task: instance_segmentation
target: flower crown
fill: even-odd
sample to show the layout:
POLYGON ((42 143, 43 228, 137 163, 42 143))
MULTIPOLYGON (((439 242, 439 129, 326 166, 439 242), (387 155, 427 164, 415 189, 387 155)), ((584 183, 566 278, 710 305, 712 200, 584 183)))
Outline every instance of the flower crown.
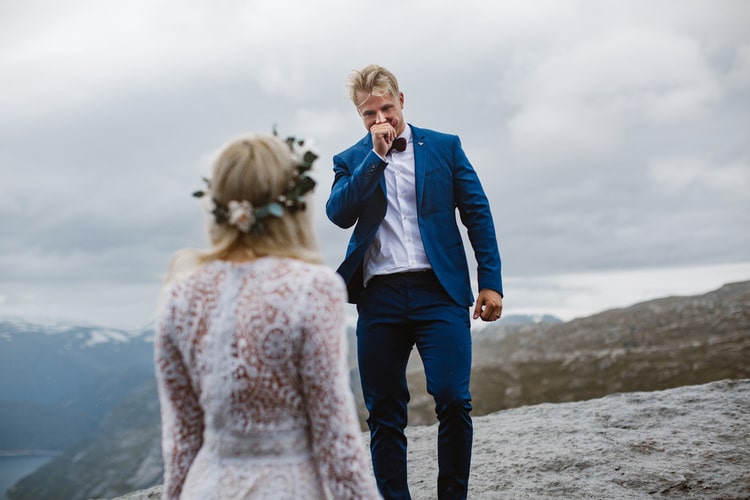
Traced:
MULTIPOLYGON (((264 228, 263 220, 269 217, 282 218, 285 209, 294 212, 306 209, 305 195, 312 191, 317 182, 306 173, 311 169, 318 155, 312 148, 312 141, 298 140, 292 135, 285 140, 297 164, 290 180, 287 191, 269 203, 255 208, 248 200, 230 200, 225 207, 215 198, 211 198, 214 206, 211 212, 217 224, 228 224, 245 233, 261 233, 264 228)), ((200 198, 208 194, 205 190, 198 190, 193 193, 194 197, 200 198)), ((210 181, 204 177, 208 190, 210 190, 210 181)), ((275 127, 272 134, 278 137, 275 127)))

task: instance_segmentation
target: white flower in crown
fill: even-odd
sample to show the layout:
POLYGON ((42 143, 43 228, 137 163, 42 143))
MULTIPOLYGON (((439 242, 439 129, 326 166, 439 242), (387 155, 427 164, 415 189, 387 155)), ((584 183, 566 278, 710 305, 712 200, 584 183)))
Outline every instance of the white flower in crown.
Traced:
POLYGON ((241 231, 247 233, 256 222, 256 218, 254 213, 254 209, 251 203, 248 200, 238 201, 233 200, 228 203, 227 209, 228 207, 229 216, 228 223, 236 227, 241 231))

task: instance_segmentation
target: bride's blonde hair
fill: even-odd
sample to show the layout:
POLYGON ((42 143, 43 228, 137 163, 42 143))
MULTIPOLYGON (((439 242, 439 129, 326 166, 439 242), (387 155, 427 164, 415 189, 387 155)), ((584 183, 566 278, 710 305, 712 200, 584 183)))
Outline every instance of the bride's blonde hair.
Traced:
MULTIPOLYGON (((314 263, 322 263, 323 259, 318 247, 312 222, 310 203, 306 203, 306 210, 284 210, 281 217, 268 216, 262 220, 262 230, 245 232, 225 221, 217 222, 217 218, 208 209, 206 223, 211 247, 203 250, 189 249, 178 251, 172 259, 166 277, 167 283, 211 261, 239 257, 249 259, 267 256, 287 257, 314 263)), ((203 199, 220 206, 227 207, 231 201, 247 201, 254 207, 261 207, 274 201, 287 192, 294 178, 299 161, 292 153, 288 144, 271 134, 248 134, 228 143, 221 151, 214 163, 208 190, 203 199)))

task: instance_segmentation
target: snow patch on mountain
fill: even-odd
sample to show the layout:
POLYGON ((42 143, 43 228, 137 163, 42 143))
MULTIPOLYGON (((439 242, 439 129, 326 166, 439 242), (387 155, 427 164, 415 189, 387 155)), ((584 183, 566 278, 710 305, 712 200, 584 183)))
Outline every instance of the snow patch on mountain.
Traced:
POLYGON ((126 330, 111 328, 106 328, 96 325, 76 323, 61 321, 44 320, 32 322, 24 319, 0 317, 0 340, 11 343, 16 335, 40 335, 55 336, 60 335, 69 336, 73 343, 66 345, 66 349, 78 347, 83 348, 89 348, 106 343, 123 344, 138 339, 148 342, 153 342, 153 333, 150 328, 141 330, 126 330))

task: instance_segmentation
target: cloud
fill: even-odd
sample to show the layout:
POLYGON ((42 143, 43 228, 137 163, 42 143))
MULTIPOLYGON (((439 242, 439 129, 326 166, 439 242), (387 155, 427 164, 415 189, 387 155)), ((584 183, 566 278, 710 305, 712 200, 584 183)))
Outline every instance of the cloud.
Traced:
MULTIPOLYGON (((344 80, 351 70, 375 61, 395 71, 406 96, 406 118, 414 124, 458 134, 490 197, 503 256, 505 278, 514 283, 566 274, 607 274, 675 266, 682 268, 750 261, 749 181, 750 77, 750 4, 728 0, 710 4, 699 1, 635 2, 573 0, 526 2, 370 1, 354 3, 335 0, 279 2, 136 1, 117 4, 78 0, 0 4, 0 169, 0 214, 4 235, 0 243, 0 295, 7 297, 0 312, 12 312, 17 289, 30 289, 39 300, 23 302, 27 314, 52 302, 83 317, 94 308, 115 312, 111 300, 128 300, 125 291, 157 290, 169 255, 179 247, 204 245, 201 208, 189 194, 199 187, 217 148, 244 131, 270 131, 275 124, 281 134, 314 138, 322 155, 313 172, 318 182, 313 205, 320 242, 328 264, 335 267, 343 256, 349 232, 335 227, 325 218, 325 203, 332 178, 330 158, 366 133, 347 96, 344 80), (98 294, 93 291, 119 287, 124 291, 98 294)), ((556 306, 523 293, 524 309, 556 306)))
POLYGON ((750 162, 746 160, 735 159, 733 163, 727 164, 715 164, 703 158, 693 156, 683 157, 678 156, 662 159, 655 159, 649 168, 649 174, 657 189, 664 194, 679 195, 689 191, 704 191, 711 194, 730 198, 735 201, 742 201, 746 196, 750 187, 750 162))
POLYGON ((522 159, 533 165, 556 167, 563 163, 588 164, 605 161, 621 153, 632 129, 669 127, 701 115, 718 97, 719 87, 716 76, 709 66, 696 41, 684 35, 655 30, 630 27, 595 38, 587 37, 551 51, 545 59, 538 60, 535 68, 505 81, 503 88, 516 111, 508 123, 511 145, 524 155, 522 159))
POLYGON ((670 296, 685 296, 701 294, 750 275, 750 264, 718 264, 686 268, 670 267, 612 272, 605 275, 598 273, 564 273, 536 278, 507 279, 508 297, 503 300, 506 309, 521 314, 525 313, 536 314, 542 311, 555 315, 566 321, 608 309, 627 307, 643 301, 670 296), (526 304, 536 304, 529 308, 526 304))

